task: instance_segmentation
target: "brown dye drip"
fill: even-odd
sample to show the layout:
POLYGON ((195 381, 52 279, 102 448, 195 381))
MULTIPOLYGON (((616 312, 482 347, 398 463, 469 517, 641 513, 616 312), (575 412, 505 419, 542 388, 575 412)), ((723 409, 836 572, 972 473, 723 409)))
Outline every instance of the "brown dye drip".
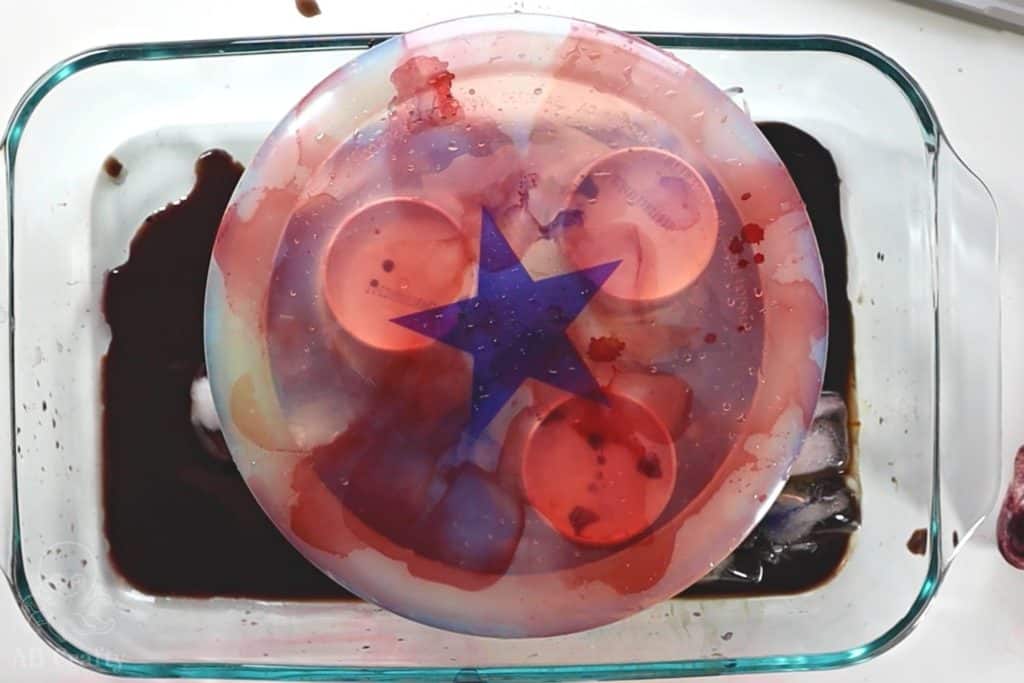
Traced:
POLYGON ((321 10, 317 1, 318 0, 295 0, 295 5, 298 12, 303 16, 307 18, 311 18, 321 14, 321 10))
MULTIPOLYGON (((222 215, 243 169, 226 152, 211 150, 197 160, 195 185, 189 196, 148 217, 133 239, 128 261, 108 274, 103 308, 111 331, 111 342, 102 368, 103 398, 105 528, 114 565, 129 582, 145 593, 189 597, 227 596, 279 600, 333 600, 354 598, 304 559, 274 527, 253 498, 231 462, 211 456, 190 420, 190 385, 203 363, 202 317, 204 292, 213 241, 222 215)), ((850 305, 846 298, 846 251, 839 210, 838 179, 830 154, 811 137, 788 125, 772 123, 760 125, 791 173, 807 205, 822 251, 829 294, 830 334, 825 386, 851 399, 852 325, 850 305)), ((705 583, 690 590, 687 595, 773 594, 803 591, 826 581, 841 565, 848 549, 848 533, 823 534, 817 551, 767 569, 761 584, 741 589, 731 584, 705 583)), ((602 357, 614 356, 614 349, 603 339, 595 351, 602 357)))
POLYGON ((105 160, 102 167, 105 174, 112 179, 120 179, 124 171, 124 167, 121 161, 117 157, 110 155, 105 160))
POLYGON ((924 555, 926 551, 928 538, 927 530, 923 528, 918 528, 912 532, 906 543, 907 550, 911 553, 917 555, 924 555))

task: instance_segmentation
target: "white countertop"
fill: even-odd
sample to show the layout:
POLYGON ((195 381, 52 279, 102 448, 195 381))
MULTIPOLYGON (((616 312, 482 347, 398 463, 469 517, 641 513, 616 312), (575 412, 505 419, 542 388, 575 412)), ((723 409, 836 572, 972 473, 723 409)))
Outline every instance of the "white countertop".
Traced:
MULTIPOLYGON (((1024 106, 1024 35, 985 27, 893 0, 725 0, 693 2, 682 0, 611 2, 452 1, 367 3, 348 0, 320 0, 323 15, 307 20, 296 11, 293 0, 176 0, 169 2, 125 0, 0 0, 0 120, 6 120, 21 94, 42 71, 73 53, 109 43, 267 35, 406 30, 441 19, 476 13, 517 10, 567 14, 626 29, 753 33, 827 33, 852 37, 875 46, 904 66, 927 92, 955 148, 995 193, 1001 220, 1004 397, 1002 455, 1007 473, 1012 455, 1024 438, 1024 389, 1024 354, 1018 352, 1024 340, 1024 267, 1024 203, 1019 177, 1024 138, 1019 124, 1024 106)), ((913 634, 893 650, 866 664, 833 672, 791 675, 785 680, 836 682, 869 681, 1019 681, 1024 675, 1024 572, 1012 570, 998 555, 991 518, 961 551, 933 604, 913 634)), ((86 683, 103 679, 60 658, 32 633, 5 588, 0 589, 0 682, 35 683, 86 683)), ((763 680, 766 676, 732 678, 736 681, 763 680)))

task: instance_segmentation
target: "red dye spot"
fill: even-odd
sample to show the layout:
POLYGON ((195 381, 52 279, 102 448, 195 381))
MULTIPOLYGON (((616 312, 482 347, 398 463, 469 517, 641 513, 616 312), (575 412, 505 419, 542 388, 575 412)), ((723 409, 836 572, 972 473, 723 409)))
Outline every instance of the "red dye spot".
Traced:
POLYGON ((731 240, 728 246, 729 251, 734 254, 740 254, 743 250, 743 243, 739 237, 734 236, 731 240))
POLYGON ((753 256, 753 259, 754 263, 759 264, 763 263, 765 259, 764 255, 762 253, 758 253, 753 256))
POLYGON ((742 269, 742 268, 746 268, 749 264, 749 262, 745 259, 741 259, 737 261, 737 266, 742 269))
POLYGON ((651 453, 645 453, 637 462, 637 471, 646 477, 653 479, 660 479, 662 475, 661 463, 655 454, 651 453))
POLYGON ((705 335, 704 341, 709 344, 715 343, 717 339, 717 335, 714 333, 709 333, 705 335))
POLYGON ((750 244, 760 243, 764 237, 764 228, 755 223, 748 223, 742 227, 741 234, 743 241, 750 244))
POLYGON ((597 362, 611 362, 617 359, 621 354, 625 348, 626 344, 622 341, 613 336, 604 336, 597 338, 591 338, 589 344, 587 353, 589 358, 597 362))
POLYGON ((393 105, 409 106, 408 112, 408 123, 410 130, 425 126, 449 123, 459 116, 461 109, 460 104, 451 93, 454 74, 447 70, 448 63, 435 57, 415 56, 399 65, 392 73, 390 79, 396 90, 396 95, 392 102, 393 105))
POLYGON ((377 279, 371 279, 369 283, 370 286, 376 288, 374 287, 378 287, 379 283, 377 279))
POLYGON ((381 265, 383 271, 389 273, 393 271, 395 263, 390 259, 385 259, 381 265))
POLYGON ((591 448, 595 450, 599 450, 604 444, 604 438, 600 433, 593 432, 588 434, 586 439, 588 444, 591 448))
POLYGON ((737 331, 741 333, 746 331, 747 330, 747 326, 742 324, 736 327, 737 331))
POLYGON ((598 521, 600 518, 593 510, 580 506, 575 506, 571 511, 568 518, 574 532, 578 537, 584 528, 598 521))
POLYGON ((740 199, 743 201, 749 200, 751 197, 751 193, 749 192, 745 192, 741 195, 740 199))

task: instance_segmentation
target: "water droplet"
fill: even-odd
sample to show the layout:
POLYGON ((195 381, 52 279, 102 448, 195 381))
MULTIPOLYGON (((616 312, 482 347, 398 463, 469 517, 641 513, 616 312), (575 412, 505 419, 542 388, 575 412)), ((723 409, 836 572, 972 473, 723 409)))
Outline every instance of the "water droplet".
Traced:
POLYGON ((409 284, 406 278, 401 278, 399 284, 399 288, 403 290, 407 289, 409 285, 409 284))
POLYGON ((759 287, 755 287, 753 290, 753 294, 755 298, 761 298, 763 295, 763 290, 759 287))
POLYGON ((295 290, 291 290, 290 289, 289 294, 291 297, 295 297, 297 296, 297 292, 295 290))
POLYGON ((407 165, 407 171, 411 173, 415 171, 415 165, 411 163, 407 165))
POLYGON ((476 92, 475 88, 469 88, 468 90, 468 94, 471 95, 475 95, 476 93, 476 92))
POLYGON ((649 366, 648 370, 649 374, 653 375, 658 373, 658 369, 657 367, 652 365, 653 366, 649 366))
POLYGON ((731 411, 732 407, 731 403, 729 402, 723 402, 722 407, 723 412, 727 413, 731 411))
POLYGON ((730 297, 726 299, 726 305, 729 307, 734 307, 736 303, 735 299, 731 297, 730 297))
POLYGON ((536 95, 541 95, 543 91, 542 87, 538 87, 533 90, 533 94, 536 95))
POLYGON ((548 372, 549 375, 557 375, 558 373, 557 369, 551 368, 549 368, 547 372, 548 372))

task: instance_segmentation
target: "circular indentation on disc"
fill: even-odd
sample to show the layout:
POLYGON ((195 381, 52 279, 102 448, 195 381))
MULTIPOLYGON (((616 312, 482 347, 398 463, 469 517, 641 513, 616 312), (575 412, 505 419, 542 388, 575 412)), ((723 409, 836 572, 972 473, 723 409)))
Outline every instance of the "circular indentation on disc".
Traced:
POLYGON ((562 245, 571 261, 582 269, 621 258, 621 264, 605 285, 604 291, 614 297, 634 301, 649 301, 671 296, 688 286, 703 272, 713 252, 718 237, 718 215, 713 196, 705 181, 691 165, 675 155, 653 148, 638 147, 619 150, 600 158, 581 174, 570 200, 570 211, 581 218, 575 226, 560 233, 562 245))
POLYGON ((361 209, 347 219, 335 235, 324 258, 323 287, 329 310, 342 328, 367 345, 387 351, 414 350, 435 343, 434 339, 414 332, 393 322, 394 318, 450 303, 470 293, 475 273, 474 248, 454 220, 433 204, 420 199, 398 198, 379 201, 361 209))
POLYGON ((548 412, 528 437, 522 459, 522 483, 531 505, 563 536, 579 544, 605 546, 624 542, 648 529, 668 504, 675 486, 677 470, 676 452, 666 428, 652 412, 638 402, 624 396, 608 394, 604 404, 578 397, 566 400, 548 412))

